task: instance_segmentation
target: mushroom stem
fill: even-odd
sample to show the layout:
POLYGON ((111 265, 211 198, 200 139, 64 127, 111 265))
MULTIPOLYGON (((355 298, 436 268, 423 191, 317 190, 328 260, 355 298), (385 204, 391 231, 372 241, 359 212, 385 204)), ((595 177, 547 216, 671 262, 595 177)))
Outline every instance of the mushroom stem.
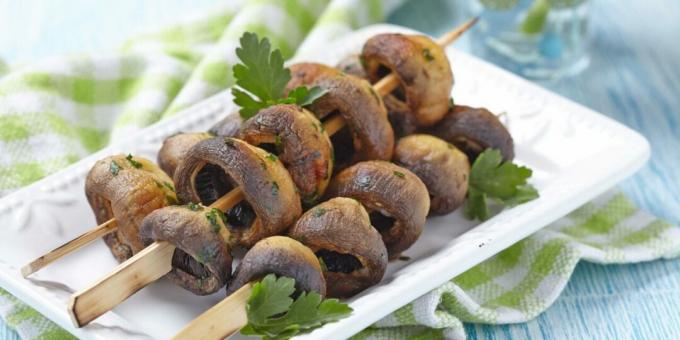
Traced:
POLYGON ((248 283, 196 318, 171 339, 224 339, 236 332, 247 324, 248 321, 245 307, 252 290, 252 283, 248 283))
MULTIPOLYGON (((88 288, 73 295, 69 309, 74 323, 78 327, 85 325, 126 299, 140 289, 166 274, 172 269, 171 262, 174 247, 166 242, 155 242, 148 247, 131 258, 122 263, 105 277, 88 288)), ((233 207, 243 196, 241 189, 236 188, 214 203, 211 207, 216 207, 217 203, 223 210, 233 207)), ((374 90, 380 94, 389 93, 396 88, 399 83, 389 79, 397 79, 395 75, 391 74, 374 86, 374 90)), ((450 43, 458 37, 475 23, 477 19, 472 19, 446 35, 440 40, 450 43)), ((344 119, 330 119, 323 127, 329 131, 337 132, 344 124, 344 119)), ((82 241, 81 245, 77 243, 70 252, 87 243, 82 241)), ((53 262, 60 257, 57 253, 56 256, 51 256, 53 262)))

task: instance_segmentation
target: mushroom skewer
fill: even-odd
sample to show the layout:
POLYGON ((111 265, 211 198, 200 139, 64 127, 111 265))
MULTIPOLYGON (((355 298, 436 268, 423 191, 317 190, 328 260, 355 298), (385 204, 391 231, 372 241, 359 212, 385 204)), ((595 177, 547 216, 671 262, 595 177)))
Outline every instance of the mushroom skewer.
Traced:
MULTIPOLYGON (((21 268, 22 275, 26 277, 64 256, 69 254, 92 242, 102 236, 115 231, 117 227, 114 218, 105 222, 70 241, 58 247, 21 268)), ((475 18, 468 21, 451 31, 442 36, 436 41, 439 46, 447 46, 453 42, 476 23, 478 19, 475 18)), ((399 86, 399 79, 395 74, 391 73, 373 85, 373 89, 382 97, 386 96, 399 86)), ((324 128, 327 132, 329 136, 341 130, 345 123, 344 119, 340 115, 335 115, 324 122, 324 128)), ((241 199, 241 195, 227 195, 218 201, 224 206, 214 206, 224 209, 228 209, 234 206, 241 199)))
POLYGON ((177 339, 224 339, 246 325, 248 321, 245 308, 248 298, 251 294, 253 282, 258 281, 268 274, 290 277, 295 279, 296 291, 315 291, 323 297, 326 292, 326 284, 319 261, 311 249, 291 238, 282 236, 274 236, 264 239, 255 244, 246 254, 236 271, 234 280, 228 285, 226 298, 199 316, 172 338, 177 339))

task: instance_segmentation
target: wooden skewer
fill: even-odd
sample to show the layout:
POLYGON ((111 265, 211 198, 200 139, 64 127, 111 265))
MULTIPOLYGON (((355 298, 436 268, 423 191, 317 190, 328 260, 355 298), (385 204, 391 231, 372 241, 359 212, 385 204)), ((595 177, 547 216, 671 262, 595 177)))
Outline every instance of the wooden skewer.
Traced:
MULTIPOLYGON (((156 242, 126 261, 122 263, 106 276, 88 288, 72 296, 69 311, 74 324, 78 327, 82 327, 111 309, 145 286, 166 274, 172 269, 171 260, 174 247, 166 242, 156 242)), ((225 211, 229 210, 244 198, 241 188, 236 188, 210 205, 225 211)), ((389 74, 373 86, 374 90, 382 96, 386 95, 395 89, 399 83, 395 74, 389 74)), ((475 23, 477 19, 472 19, 444 36, 437 42, 445 42, 447 45, 452 42, 475 23)), ((208 311, 214 318, 225 313, 224 308, 233 308, 238 305, 238 309, 244 310, 245 300, 241 300, 239 304, 229 302, 231 296, 219 304, 220 308, 215 307, 208 311)), ((346 124, 341 116, 337 115, 325 121, 324 127, 330 136, 340 130, 346 124)), ((224 329, 232 329, 227 325, 223 325, 224 329)), ((245 323, 239 326, 234 323, 233 327, 242 327, 245 323)), ((207 316, 198 319, 212 319, 207 316)), ((211 324, 219 324, 218 319, 211 324)), ((194 327, 204 327, 200 325, 194 327)), ((192 327, 192 323, 188 328, 192 327)))
POLYGON ((195 319, 177 334, 173 338, 174 340, 187 339, 223 339, 231 335, 239 330, 248 323, 245 306, 252 290, 252 283, 248 283, 208 310, 195 319))

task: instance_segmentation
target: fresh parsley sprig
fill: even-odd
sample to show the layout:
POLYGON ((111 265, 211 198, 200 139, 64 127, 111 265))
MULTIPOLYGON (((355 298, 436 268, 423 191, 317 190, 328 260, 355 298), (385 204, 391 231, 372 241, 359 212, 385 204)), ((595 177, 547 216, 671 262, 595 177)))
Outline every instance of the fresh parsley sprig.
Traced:
POLYGON ((245 32, 240 39, 240 47, 236 48, 236 54, 241 62, 233 66, 233 74, 237 84, 232 89, 232 94, 234 98, 234 103, 241 107, 240 114, 245 119, 252 117, 261 109, 277 104, 296 104, 300 106, 306 106, 325 94, 326 90, 316 87, 309 89, 303 86, 298 87, 289 92, 288 97, 283 97, 285 88, 291 77, 291 71, 284 66, 284 59, 279 49, 272 50, 268 38, 259 39, 256 33, 245 32))
POLYGON ((527 180, 532 176, 532 170, 526 167, 503 161, 500 151, 493 149, 487 149, 478 156, 471 168, 469 181, 468 196, 464 211, 467 218, 485 220, 490 216, 488 204, 489 198, 501 205, 508 206, 515 206, 532 200, 540 196, 537 191, 527 180))
POLYGON ((287 339, 299 333, 311 330, 324 324, 338 320, 350 314, 352 310, 348 305, 340 302, 336 299, 322 299, 317 292, 302 293, 294 300, 291 296, 295 290, 294 286, 295 280, 287 277, 277 277, 273 274, 269 274, 259 282, 253 285, 252 292, 247 302, 246 308, 248 320, 248 324, 240 330, 242 334, 261 336, 265 339, 287 339))

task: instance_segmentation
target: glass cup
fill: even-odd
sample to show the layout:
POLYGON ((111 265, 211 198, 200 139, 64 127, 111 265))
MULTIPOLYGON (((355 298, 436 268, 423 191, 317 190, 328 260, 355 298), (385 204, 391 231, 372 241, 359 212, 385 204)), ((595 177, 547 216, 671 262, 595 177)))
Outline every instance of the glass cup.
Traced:
POLYGON ((467 0, 468 10, 472 16, 479 16, 477 27, 471 34, 471 47, 473 53, 502 67, 531 79, 544 80, 555 80, 563 76, 579 72, 588 65, 587 50, 588 40, 588 0, 467 0))

